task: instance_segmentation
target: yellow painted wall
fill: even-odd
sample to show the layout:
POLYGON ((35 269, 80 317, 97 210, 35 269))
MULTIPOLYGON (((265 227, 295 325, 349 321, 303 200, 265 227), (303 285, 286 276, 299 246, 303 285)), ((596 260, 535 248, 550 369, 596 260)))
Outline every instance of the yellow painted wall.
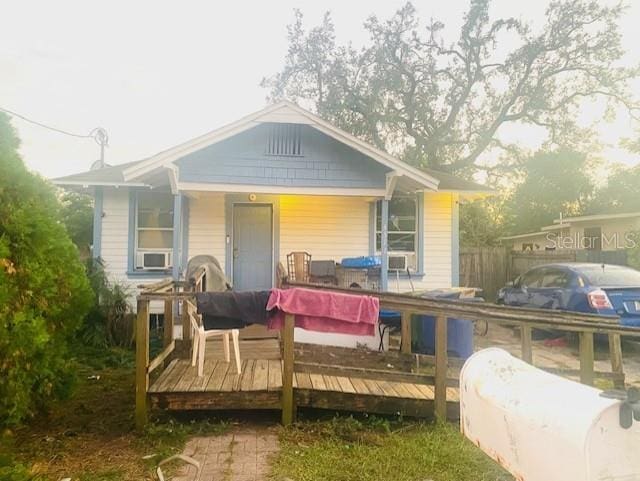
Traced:
POLYGON ((189 258, 198 255, 211 255, 217 258, 221 265, 225 266, 225 195, 221 193, 207 193, 195 198, 189 198, 189 213, 188 254, 189 258))
MULTIPOLYGON (((413 285, 415 289, 427 289, 452 287, 452 239, 454 234, 453 223, 453 211, 458 198, 457 194, 445 193, 424 193, 424 275, 423 279, 413 279, 413 285)), ((399 283, 395 277, 390 273, 388 286, 390 291, 410 291, 411 283, 405 279, 401 279, 399 283)))
POLYGON ((369 255, 369 204, 371 199, 360 197, 315 196, 304 196, 282 195, 280 199, 280 259, 286 266, 286 255, 293 251, 307 251, 317 260, 339 260, 344 257, 369 255))

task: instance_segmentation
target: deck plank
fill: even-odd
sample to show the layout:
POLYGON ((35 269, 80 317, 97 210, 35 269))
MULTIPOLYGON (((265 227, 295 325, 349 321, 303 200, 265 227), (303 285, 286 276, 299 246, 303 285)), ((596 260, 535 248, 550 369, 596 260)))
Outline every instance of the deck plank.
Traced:
POLYGON ((406 383, 394 382, 390 382, 389 384, 398 395, 400 397, 410 399, 415 397, 412 393, 405 384, 406 383))
POLYGON ((282 389, 282 368, 280 360, 268 360, 268 385, 267 389, 270 391, 278 391, 282 389))
POLYGON ((166 382, 167 378, 177 365, 180 359, 173 359, 164 371, 162 371, 158 377, 149 389, 149 392, 157 392, 161 391, 162 387, 166 382))
POLYGON ((313 388, 310 376, 308 373, 302 373, 298 372, 297 374, 296 372, 297 384, 299 389, 313 389, 313 388))
POLYGON ((189 386, 188 391, 195 392, 203 392, 205 389, 214 371, 215 365, 219 362, 214 359, 205 359, 204 367, 203 372, 203 376, 196 376, 191 385, 189 386))
POLYGON ((244 391, 251 391, 253 386, 253 382, 256 360, 248 359, 246 364, 243 368, 240 379, 236 386, 233 390, 244 391))
POLYGON ((434 390, 432 386, 421 384, 415 384, 414 386, 421 392, 422 392, 425 397, 425 399, 433 400, 435 397, 434 390))
POLYGON ((377 382, 386 397, 404 397, 398 393, 394 388, 392 384, 392 383, 386 381, 378 380, 377 382))
POLYGON ((223 361, 219 361, 215 366, 212 375, 207 384, 205 391, 210 392, 217 392, 222 390, 222 386, 228 372, 231 368, 231 363, 227 363, 223 361))
POLYGON ((268 372, 269 364, 268 360, 256 360, 255 365, 252 389, 257 391, 268 390, 268 372))
POLYGON ((355 394, 356 392, 349 378, 348 377, 340 376, 336 376, 336 379, 341 388, 342 392, 355 394))
POLYGON ((324 380, 323 376, 320 374, 313 374, 313 373, 309 375, 311 380, 313 390, 319 390, 323 391, 327 390, 327 387, 324 380))
POLYGON ((446 389, 447 397, 447 401, 450 402, 459 402, 459 389, 457 388, 451 387, 447 387, 446 389))
POLYGON ((337 392, 342 392, 342 388, 337 379, 335 376, 327 375, 323 375, 323 377, 327 390, 337 392))
POLYGON ((242 377, 242 373, 246 372, 248 360, 243 360, 241 364, 241 372, 239 376, 234 367, 230 366, 221 387, 220 391, 226 392, 239 391, 239 387, 242 377))
POLYGON ((166 382, 161 388, 162 392, 167 392, 172 391, 175 386, 179 381, 186 370, 191 367, 190 362, 184 360, 180 360, 172 371, 167 377, 166 382))
POLYGON ((368 388, 363 379, 357 378, 349 378, 350 381, 353 387, 356 394, 367 394, 365 395, 371 394, 371 392, 368 388))
POLYGON ((427 399, 429 398, 426 398, 424 393, 418 389, 416 385, 412 383, 405 383, 404 386, 410 393, 413 399, 427 399))
POLYGON ((384 396, 385 394, 384 392, 376 380, 367 379, 363 379, 363 381, 369 390, 371 394, 375 395, 376 396, 384 396))
POLYGON ((198 378, 197 371, 197 366, 192 366, 189 364, 178 381, 177 381, 172 390, 172 391, 177 392, 187 392, 194 381, 198 378))

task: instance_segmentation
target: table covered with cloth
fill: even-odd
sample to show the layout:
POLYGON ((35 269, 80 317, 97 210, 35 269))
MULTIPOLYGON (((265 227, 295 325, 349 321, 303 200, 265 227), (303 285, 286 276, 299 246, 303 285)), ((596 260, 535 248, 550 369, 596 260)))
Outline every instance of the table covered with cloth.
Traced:
POLYGON ((335 292, 301 288, 272 289, 267 304, 267 310, 271 312, 268 322, 269 329, 281 329, 284 324, 285 314, 293 314, 295 318, 295 326, 311 331, 369 336, 374 336, 379 314, 379 299, 371 296, 346 294, 335 292))

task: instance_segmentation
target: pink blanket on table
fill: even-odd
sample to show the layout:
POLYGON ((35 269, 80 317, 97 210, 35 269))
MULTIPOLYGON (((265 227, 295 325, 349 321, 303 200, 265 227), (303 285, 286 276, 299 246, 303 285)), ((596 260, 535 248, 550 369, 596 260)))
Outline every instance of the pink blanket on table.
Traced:
POLYGON ((334 292, 300 288, 284 289, 272 289, 267 305, 267 311, 275 310, 270 319, 269 324, 269 329, 281 329, 284 324, 285 313, 295 314, 295 326, 311 331, 357 335, 374 336, 379 313, 379 299, 370 296, 346 294, 334 292))

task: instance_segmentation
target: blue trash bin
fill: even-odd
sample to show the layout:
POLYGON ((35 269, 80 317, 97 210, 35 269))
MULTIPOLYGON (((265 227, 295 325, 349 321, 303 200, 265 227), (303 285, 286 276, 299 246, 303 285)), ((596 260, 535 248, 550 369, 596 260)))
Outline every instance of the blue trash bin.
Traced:
MULTIPOLYGON (((468 320, 452 318, 448 318, 447 323, 447 349, 450 356, 466 359, 473 354, 473 322, 468 320)), ((435 354, 435 330, 436 320, 434 316, 424 315, 414 315, 412 319, 414 326, 412 330, 412 351, 431 355, 435 354)), ((424 297, 434 299, 458 299, 460 293, 446 290, 435 290, 425 293, 424 297)), ((464 300, 467 302, 484 302, 483 298, 473 298, 464 300)))
MULTIPOLYGON (((447 319, 447 347, 448 355, 462 359, 466 359, 473 354, 473 321, 451 318, 447 319)), ((425 354, 435 355, 435 332, 436 320, 434 316, 422 315, 414 315, 412 319, 414 324, 419 324, 417 331, 422 335, 412 339, 412 351, 425 354)))

